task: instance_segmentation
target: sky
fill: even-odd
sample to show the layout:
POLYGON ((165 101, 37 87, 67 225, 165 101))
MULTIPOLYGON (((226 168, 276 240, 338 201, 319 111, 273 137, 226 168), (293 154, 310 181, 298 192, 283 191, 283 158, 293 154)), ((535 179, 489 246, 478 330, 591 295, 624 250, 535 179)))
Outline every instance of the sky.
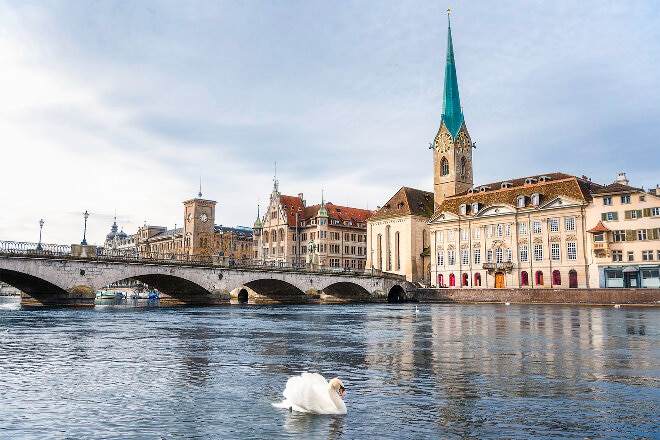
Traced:
POLYGON ((639 0, 523 1, 352 0, 114 1, 0 1, 0 240, 38 242, 41 218, 43 243, 78 244, 85 234, 83 212, 88 211, 87 243, 101 245, 116 216, 118 226, 129 234, 145 223, 172 228, 183 223, 183 201, 196 197, 201 187, 203 198, 217 201, 215 224, 251 226, 269 200, 275 174, 282 194, 303 194, 309 205, 320 203, 322 197, 335 204, 370 209, 382 205, 402 186, 433 191, 432 142, 440 123, 447 38, 447 8, 451 6, 451 23, 458 81, 466 125, 477 148, 473 152, 475 185, 557 171, 590 178, 597 183, 610 184, 624 171, 633 186, 648 189, 660 184, 660 2, 639 0))

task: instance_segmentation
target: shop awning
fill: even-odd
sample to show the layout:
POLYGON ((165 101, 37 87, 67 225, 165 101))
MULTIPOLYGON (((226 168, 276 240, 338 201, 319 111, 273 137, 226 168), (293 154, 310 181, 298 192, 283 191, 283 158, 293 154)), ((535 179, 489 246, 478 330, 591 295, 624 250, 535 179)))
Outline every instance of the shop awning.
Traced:
POLYGON ((627 266, 627 267, 623 269, 623 273, 628 273, 639 272, 639 267, 637 266, 627 266))

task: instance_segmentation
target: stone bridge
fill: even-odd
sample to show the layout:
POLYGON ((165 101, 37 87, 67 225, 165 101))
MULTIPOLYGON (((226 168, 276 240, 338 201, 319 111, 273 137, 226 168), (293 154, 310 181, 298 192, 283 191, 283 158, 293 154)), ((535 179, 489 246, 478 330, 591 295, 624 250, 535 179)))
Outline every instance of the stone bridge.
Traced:
POLYGON ((282 303, 327 302, 395 302, 411 300, 414 286, 402 279, 381 274, 372 276, 369 272, 360 273, 298 270, 286 268, 256 267, 157 261, 125 261, 99 258, 95 256, 51 255, 40 253, 28 253, 18 254, 3 252, 0 256, 0 280, 23 291, 21 302, 27 305, 94 305, 96 292, 113 283, 127 279, 139 280, 161 292, 161 304, 228 304, 235 301, 253 303, 271 302, 282 303))

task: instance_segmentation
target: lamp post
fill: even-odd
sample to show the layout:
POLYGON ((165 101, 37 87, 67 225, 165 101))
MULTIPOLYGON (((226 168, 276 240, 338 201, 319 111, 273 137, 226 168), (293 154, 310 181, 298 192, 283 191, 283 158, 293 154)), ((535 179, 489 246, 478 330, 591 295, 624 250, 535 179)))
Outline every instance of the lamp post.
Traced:
POLYGON ((36 250, 41 251, 43 250, 41 243, 42 239, 42 229, 44 224, 44 220, 42 219, 41 218, 39 222, 40 228, 39 242, 36 248, 36 250))
POLYGON ((86 211, 83 213, 84 219, 84 232, 83 239, 81 243, 81 245, 87 245, 86 236, 86 228, 87 220, 89 216, 89 214, 86 209, 86 211))

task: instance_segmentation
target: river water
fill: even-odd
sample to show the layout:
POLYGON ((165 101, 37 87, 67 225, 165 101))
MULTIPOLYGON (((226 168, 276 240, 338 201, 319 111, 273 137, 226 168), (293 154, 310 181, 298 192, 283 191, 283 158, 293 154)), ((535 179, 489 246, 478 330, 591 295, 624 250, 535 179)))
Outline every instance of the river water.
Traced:
POLYGON ((161 308, 145 304, 99 305, 93 309, 25 309, 14 299, 0 298, 0 439, 339 439, 541 438, 658 438, 660 406, 660 308, 620 308, 579 306, 404 304, 233 306, 205 308, 161 308), (280 400, 287 379, 304 371, 319 372, 328 379, 339 376, 346 385, 347 416, 296 414, 270 405, 280 400))

